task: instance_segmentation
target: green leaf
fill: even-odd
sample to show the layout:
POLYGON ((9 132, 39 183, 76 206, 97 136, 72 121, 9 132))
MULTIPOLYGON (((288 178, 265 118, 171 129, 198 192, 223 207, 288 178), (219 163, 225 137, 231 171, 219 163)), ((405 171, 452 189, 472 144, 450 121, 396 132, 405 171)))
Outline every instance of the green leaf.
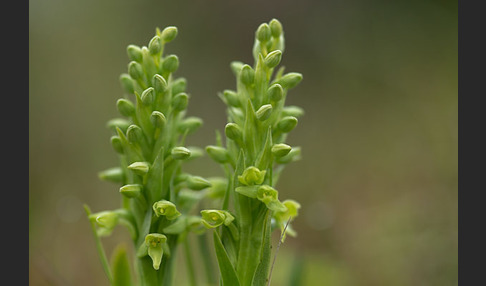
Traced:
POLYGON ((220 271, 223 286, 239 286, 240 284, 235 270, 222 243, 218 234, 215 230, 213 233, 214 245, 220 271))
POLYGON ((152 165, 147 174, 147 183, 146 185, 148 193, 148 197, 153 201, 159 200, 166 196, 162 193, 163 191, 163 185, 164 163, 164 152, 163 147, 161 147, 152 165))
POLYGON ((241 186, 236 188, 235 191, 245 196, 252 198, 256 198, 258 189, 261 186, 257 185, 252 185, 254 186, 241 186))
POLYGON ((255 272, 252 283, 252 286, 265 286, 267 283, 269 270, 270 266, 271 248, 271 225, 270 221, 271 217, 269 210, 265 213, 267 217, 265 221, 265 230, 263 233, 263 242, 261 250, 260 261, 255 272))
POLYGON ((113 286, 128 286, 133 285, 131 278, 130 266, 127 254, 126 245, 124 244, 119 244, 116 248, 111 258, 111 263, 113 275, 113 286))

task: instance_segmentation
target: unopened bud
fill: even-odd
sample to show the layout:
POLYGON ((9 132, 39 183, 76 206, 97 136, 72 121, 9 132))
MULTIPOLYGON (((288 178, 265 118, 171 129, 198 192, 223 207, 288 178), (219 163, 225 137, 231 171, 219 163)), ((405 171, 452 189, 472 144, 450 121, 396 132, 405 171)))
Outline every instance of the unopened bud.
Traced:
POLYGON ((201 190, 206 188, 211 187, 211 183, 207 180, 199 176, 189 176, 187 179, 187 187, 192 190, 201 190))
POLYGON ((150 117, 150 120, 153 125, 158 128, 163 128, 165 125, 167 121, 166 118, 163 113, 162 113, 158 111, 153 111, 150 117))
POLYGON ((181 77, 182 78, 178 78, 172 82, 172 90, 171 88, 172 94, 177 94, 185 91, 187 86, 187 81, 186 79, 181 77))
POLYGON ((161 75, 157 74, 155 74, 152 79, 152 84, 156 92, 161 93, 165 91, 167 87, 167 83, 165 79, 161 75))
POLYGON ((224 90, 223 92, 223 96, 228 104, 231 106, 236 107, 240 106, 240 101, 239 101, 237 93, 231 90, 224 90))
POLYGON ((177 27, 173 26, 168 26, 170 27, 166 27, 161 33, 161 39, 162 39, 164 43, 166 43, 170 42, 175 39, 178 33, 178 31, 177 27))
POLYGON ((129 125, 130 125, 130 121, 127 120, 123 118, 116 118, 109 120, 106 124, 106 126, 114 131, 116 131, 116 129, 117 127, 125 132, 129 125))
POLYGON ((124 153, 122 141, 121 141, 120 137, 116 136, 112 136, 111 139, 111 144, 113 148, 117 153, 122 154, 124 153))
POLYGON ((268 89, 267 93, 270 100, 270 101, 275 102, 276 102, 280 101, 283 97, 284 90, 283 89, 281 85, 277 83, 278 84, 274 84, 268 89))
POLYGON ((154 55, 158 54, 161 51, 162 45, 160 37, 156 35, 156 36, 153 37, 149 43, 148 48, 151 54, 154 55))
POLYGON ((187 118, 180 122, 180 123, 178 127, 179 132, 184 133, 190 134, 191 133, 198 129, 198 128, 202 126, 203 122, 202 119, 201 119, 197 117, 187 117, 187 118))
POLYGON ((138 62, 142 62, 142 53, 141 48, 135 45, 129 45, 127 48, 127 53, 129 60, 138 62))
POLYGON ((117 104, 117 108, 120 114, 127 117, 132 116, 135 112, 135 108, 134 104, 130 101, 126 99, 120 98, 122 99, 118 99, 117 104))
POLYGON ((278 144, 274 144, 271 149, 271 151, 275 157, 282 157, 288 154, 291 151, 292 147, 286 144, 280 143, 278 144))
POLYGON ((297 106, 287 106, 283 108, 282 113, 283 116, 293 116, 297 118, 302 116, 303 114, 304 116, 304 110, 301 108, 297 106))
POLYGON ((137 197, 141 194, 142 190, 142 185, 136 184, 129 184, 121 187, 119 191, 121 194, 129 198, 133 198, 137 197))
POLYGON ((128 74, 134 79, 141 79, 143 76, 143 69, 141 64, 135 61, 131 61, 128 66, 128 74))
POLYGON ((286 89, 290 89, 296 86, 301 82, 303 78, 302 74, 294 72, 293 72, 283 75, 278 81, 278 83, 283 86, 282 87, 286 89))
POLYGON ((238 74, 241 70, 244 64, 242 62, 238 61, 234 61, 230 63, 230 67, 235 76, 239 75, 238 74))
POLYGON ((147 105, 151 105, 153 102, 155 98, 154 88, 152 87, 150 87, 148 88, 142 92, 141 96, 140 96, 143 103, 143 104, 147 105))
POLYGON ((265 57, 264 62, 267 67, 272 68, 276 67, 280 62, 282 57, 282 53, 280 50, 276 50, 271 52, 265 57))
POLYGON ((135 173, 142 176, 146 174, 149 171, 150 165, 148 162, 134 162, 128 166, 128 170, 129 169, 135 173))
POLYGON ((264 23, 258 27, 258 28, 256 32, 256 39, 260 40, 259 41, 264 43, 271 39, 271 30, 268 24, 264 23))
POLYGON ((228 151, 223 147, 211 145, 210 145, 206 147, 206 151, 212 159, 219 163, 224 163, 228 162, 229 158, 228 151))
POLYGON ((177 56, 175 55, 168 55, 163 61, 162 66, 164 70, 169 72, 172 73, 176 71, 178 69, 179 65, 179 60, 177 56))
POLYGON ((121 74, 119 79, 123 89, 128 93, 131 94, 135 93, 134 92, 134 87, 132 78, 128 75, 130 74, 123 73, 125 74, 121 74))
POLYGON ((122 169, 119 167, 114 167, 105 170, 98 173, 98 177, 102 180, 109 181, 117 183, 121 183, 123 181, 124 175, 122 169))
POLYGON ((254 76, 255 72, 254 71, 249 65, 246 64, 242 66, 241 73, 241 81, 246 85, 250 85, 252 84, 254 80, 254 76))
POLYGON ((228 138, 237 142, 242 140, 243 138, 243 133, 240 127, 240 126, 235 123, 228 123, 225 127, 225 133, 228 138))
POLYGON ((174 96, 174 97, 172 100, 172 107, 177 111, 181 111, 187 108, 188 102, 188 96, 186 93, 182 92, 174 96))
POLYGON ((127 139, 130 143, 134 143, 138 142, 142 139, 143 133, 142 129, 138 126, 133 124, 129 126, 126 133, 127 139))
POLYGON ((292 116, 287 116, 285 117, 284 117, 278 122, 277 127, 279 130, 285 133, 287 133, 294 129, 298 122, 297 118, 292 116))
POLYGON ((270 115, 272 113, 272 109, 273 109, 271 104, 267 104, 262 106, 256 111, 255 115, 256 114, 257 119, 261 121, 265 121, 270 115))
POLYGON ((171 150, 171 154, 173 158, 177 160, 181 160, 189 158, 191 154, 190 150, 184 147, 180 147, 175 147, 171 150))
POLYGON ((283 29, 281 23, 276 19, 272 19, 269 24, 270 29, 273 37, 278 38, 282 33, 283 29))

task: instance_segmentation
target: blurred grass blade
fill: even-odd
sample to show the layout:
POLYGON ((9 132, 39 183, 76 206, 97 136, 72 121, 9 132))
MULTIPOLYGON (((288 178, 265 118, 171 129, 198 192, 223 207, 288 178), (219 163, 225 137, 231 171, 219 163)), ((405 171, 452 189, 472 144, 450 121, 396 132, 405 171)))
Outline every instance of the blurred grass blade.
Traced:
POLYGON ((125 244, 119 244, 114 251, 111 261, 113 277, 113 286, 132 286, 130 267, 125 244))
POLYGON ((294 259, 291 267, 289 280, 288 286, 296 286, 305 285, 302 283, 303 281, 304 266, 305 262, 304 259, 302 255, 297 255, 296 259, 294 259))
POLYGON ((227 253, 223 246, 223 245, 217 231, 213 232, 214 245, 220 271, 222 284, 224 286, 239 286, 240 284, 235 270, 231 263, 227 253))

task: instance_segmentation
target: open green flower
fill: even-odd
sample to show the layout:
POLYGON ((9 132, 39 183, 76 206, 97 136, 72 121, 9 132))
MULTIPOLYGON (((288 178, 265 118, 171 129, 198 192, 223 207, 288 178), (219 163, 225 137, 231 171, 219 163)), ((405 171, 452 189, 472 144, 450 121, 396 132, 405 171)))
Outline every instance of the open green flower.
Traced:
POLYGON ((201 212, 202 218, 201 222, 209 229, 210 228, 215 228, 223 224, 225 225, 229 225, 234 219, 234 218, 228 211, 220 210, 202 210, 201 212))
POLYGON ((282 212, 286 211, 287 207, 281 203, 278 199, 278 191, 273 188, 267 185, 263 185, 258 188, 257 193, 257 199, 261 201, 271 210, 277 212, 282 212))
POLYGON ((145 245, 147 246, 148 250, 148 254, 151 258, 153 262, 153 268, 157 270, 158 270, 163 256, 164 251, 163 250, 163 244, 166 242, 167 238, 165 235, 157 233, 149 233, 145 238, 145 245))
POLYGON ((176 205, 169 201, 165 200, 160 200, 162 201, 158 201, 153 204, 153 209, 157 217, 161 216, 165 216, 168 220, 173 220, 182 214, 176 209, 176 205))

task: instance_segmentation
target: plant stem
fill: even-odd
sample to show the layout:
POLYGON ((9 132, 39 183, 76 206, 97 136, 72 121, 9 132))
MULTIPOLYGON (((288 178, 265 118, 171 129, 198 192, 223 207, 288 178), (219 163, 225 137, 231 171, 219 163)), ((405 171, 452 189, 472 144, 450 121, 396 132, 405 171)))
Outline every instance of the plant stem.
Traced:
POLYGON ((186 261, 186 265, 188 273, 190 284, 191 286, 195 286, 197 285, 195 275, 195 271, 190 249, 189 238, 187 235, 184 240, 184 245, 186 261))
POLYGON ((216 285, 217 282, 214 275, 214 271, 213 260, 211 259, 211 255, 208 249, 208 245, 206 233, 198 236, 198 240, 199 248, 205 271, 208 285, 216 285))

